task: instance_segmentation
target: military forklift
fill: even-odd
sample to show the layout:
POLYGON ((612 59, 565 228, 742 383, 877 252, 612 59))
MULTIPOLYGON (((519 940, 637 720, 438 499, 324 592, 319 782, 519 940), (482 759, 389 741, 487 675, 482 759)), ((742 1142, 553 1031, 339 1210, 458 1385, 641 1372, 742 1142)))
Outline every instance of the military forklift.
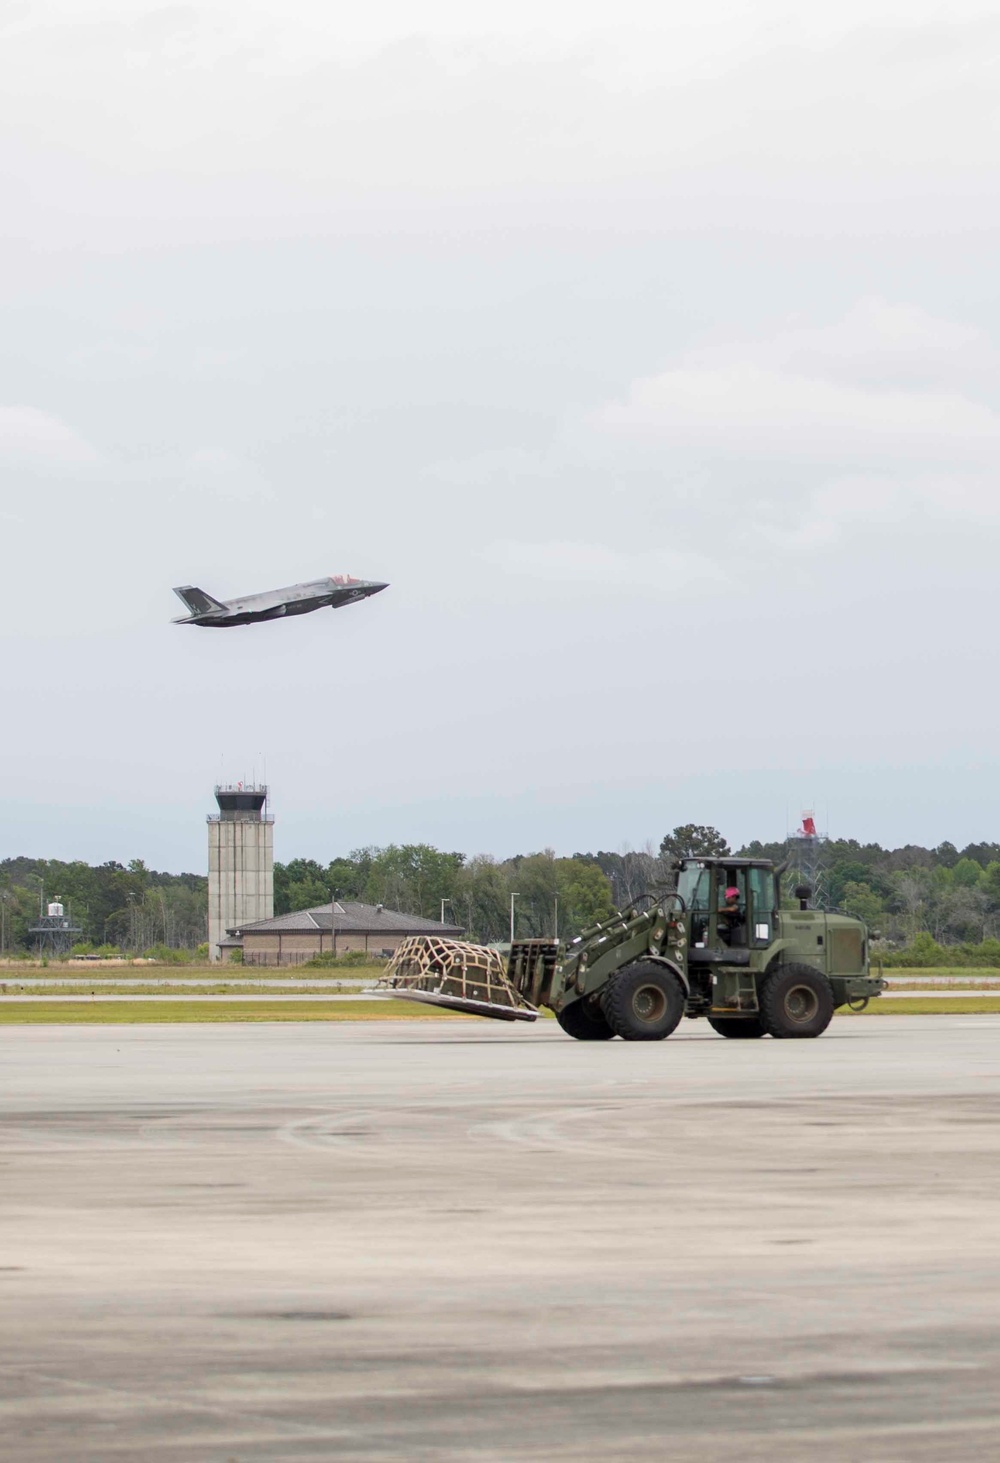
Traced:
POLYGON ((794 890, 796 908, 781 908, 781 868, 766 860, 698 856, 675 861, 667 889, 651 893, 562 946, 557 940, 529 939, 512 944, 506 975, 514 993, 529 1008, 550 1007, 563 1030, 578 1040, 656 1041, 669 1037, 683 1018, 705 1018, 716 1033, 729 1039, 812 1038, 822 1035, 837 1008, 861 1009, 884 989, 887 982, 870 974, 867 930, 861 920, 809 907, 812 891, 802 884, 794 890))

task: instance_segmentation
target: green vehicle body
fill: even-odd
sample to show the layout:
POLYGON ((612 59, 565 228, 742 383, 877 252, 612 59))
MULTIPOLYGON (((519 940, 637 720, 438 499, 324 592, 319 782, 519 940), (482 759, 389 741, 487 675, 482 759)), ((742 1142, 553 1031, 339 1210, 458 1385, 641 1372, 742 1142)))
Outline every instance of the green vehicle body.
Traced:
POLYGON ((568 1009, 580 1002, 600 1020, 599 1007, 607 1008, 607 988, 622 972, 659 967, 681 984, 685 1017, 708 1017, 720 1022, 727 1035, 757 1034, 796 1035, 800 1032, 773 1030, 760 1001, 768 980, 791 971, 804 972, 804 988, 828 982, 833 1007, 859 1006, 881 993, 886 982, 870 973, 868 932, 861 920, 808 907, 809 890, 799 889, 798 908, 781 908, 780 870, 766 860, 726 858, 690 858, 675 863, 676 888, 641 908, 634 906, 596 925, 567 945, 551 940, 517 941, 511 949, 507 974, 520 995, 536 1006, 547 1006, 569 1025, 568 1009), (727 887, 739 887, 741 930, 727 937, 724 899, 727 887), (735 1027, 738 1020, 759 1025, 763 1019, 764 1031, 735 1027), (809 981, 810 970, 822 979, 809 981))

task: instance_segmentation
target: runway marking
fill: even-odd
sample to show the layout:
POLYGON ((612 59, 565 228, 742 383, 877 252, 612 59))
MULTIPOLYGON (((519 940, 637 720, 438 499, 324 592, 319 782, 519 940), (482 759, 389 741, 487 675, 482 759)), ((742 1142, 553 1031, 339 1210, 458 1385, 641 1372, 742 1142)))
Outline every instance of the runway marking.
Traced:
POLYGON ((357 1134, 338 1132, 337 1129, 347 1123, 353 1124, 372 1120, 378 1116, 375 1109, 341 1111, 317 1115, 292 1121, 277 1129, 274 1135, 278 1140, 300 1149, 312 1152, 323 1151, 338 1147, 354 1147, 357 1134))
POLYGON ((612 1146, 570 1138, 562 1131, 563 1125, 570 1122, 576 1124, 623 1110, 619 1105, 587 1108, 572 1106, 554 1115, 550 1109, 505 1121, 473 1125, 468 1130, 469 1136, 486 1136, 505 1142, 531 1148, 538 1152, 555 1151, 617 1160, 662 1162, 660 1151, 626 1148, 616 1144, 612 1146))

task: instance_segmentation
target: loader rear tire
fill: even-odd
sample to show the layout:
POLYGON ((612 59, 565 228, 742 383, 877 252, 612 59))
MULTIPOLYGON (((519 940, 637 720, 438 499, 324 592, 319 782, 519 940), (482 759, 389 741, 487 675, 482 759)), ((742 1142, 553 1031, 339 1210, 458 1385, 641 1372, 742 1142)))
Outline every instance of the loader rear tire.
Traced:
POLYGON ((624 967, 610 979, 601 997, 601 1006, 611 1030, 626 1041, 649 1041, 666 1039, 675 1029, 684 1013, 685 994, 680 981, 671 971, 654 962, 646 961, 624 967))
POLYGON ((609 1026, 600 1006, 588 999, 576 1001, 561 1011, 556 1013, 557 1022, 566 1033, 578 1040, 601 1041, 613 1039, 616 1033, 609 1026))
POLYGON ((809 965, 789 964, 780 967, 764 979, 759 992, 760 1019, 764 1028, 772 1037, 780 1039, 815 1038, 824 1032, 832 1019, 834 1008, 832 989, 827 977, 809 965))
POLYGON ((763 1037, 766 1033, 764 1028, 759 1018, 755 1016, 749 1017, 717 1017, 709 1016, 707 1020, 710 1027, 722 1036, 732 1039, 750 1039, 763 1037))

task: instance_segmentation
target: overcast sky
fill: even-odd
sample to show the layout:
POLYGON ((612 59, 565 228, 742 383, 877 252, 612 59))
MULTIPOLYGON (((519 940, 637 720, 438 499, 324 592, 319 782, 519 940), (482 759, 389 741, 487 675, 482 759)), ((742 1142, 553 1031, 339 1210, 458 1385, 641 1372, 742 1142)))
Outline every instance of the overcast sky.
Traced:
POLYGON ((997 287, 1000 17, 994 0, 700 0, 696 6, 637 0, 326 1, 7 0, 0 13, 0 572, 2 855, 143 859, 157 868, 201 870, 214 782, 264 774, 272 786, 276 856, 329 858, 361 844, 422 840, 472 853, 636 847, 682 821, 714 822, 733 840, 781 838, 807 805, 832 833, 891 843, 1000 839, 996 576, 1000 531, 1000 308, 997 287), (392 584, 370 603, 230 632, 172 626, 175 584, 197 583, 219 598, 344 571, 392 584))

